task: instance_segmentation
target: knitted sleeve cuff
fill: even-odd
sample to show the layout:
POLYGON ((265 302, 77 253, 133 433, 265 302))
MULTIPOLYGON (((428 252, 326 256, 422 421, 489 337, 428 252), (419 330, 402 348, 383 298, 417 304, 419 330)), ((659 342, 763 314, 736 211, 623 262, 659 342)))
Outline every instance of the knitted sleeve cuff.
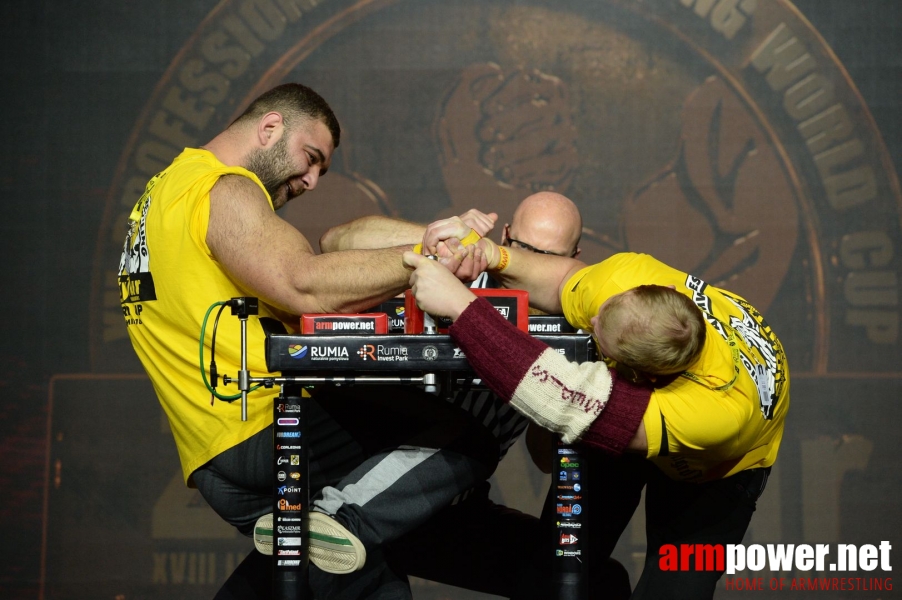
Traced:
POLYGON ((449 329, 450 337, 465 353, 470 364, 486 384, 497 394, 506 401, 510 400, 519 383, 538 357, 548 346, 527 333, 521 331, 501 316, 491 303, 483 298, 478 298, 468 306, 449 329))
POLYGON ((603 411, 582 435, 581 442, 610 455, 618 456, 622 454, 630 441, 635 435, 650 401, 653 389, 649 386, 632 383, 612 372, 614 383, 610 397, 603 411))

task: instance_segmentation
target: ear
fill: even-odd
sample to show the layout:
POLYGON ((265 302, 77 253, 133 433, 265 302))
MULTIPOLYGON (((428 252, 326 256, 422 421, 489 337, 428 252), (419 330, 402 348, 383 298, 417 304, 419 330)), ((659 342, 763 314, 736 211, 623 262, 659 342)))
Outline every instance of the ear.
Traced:
POLYGON ((581 252, 581 248, 579 247, 577 247, 575 252, 572 256, 571 258, 575 259, 578 258, 581 252))
POLYGON ((502 229, 502 233, 501 244, 502 246, 506 246, 508 242, 509 236, 509 227, 510 227, 509 223, 505 223, 502 229))
POLYGON ((269 147, 279 141, 284 132, 284 121, 282 116, 279 112, 271 111, 260 118, 257 125, 256 134, 256 140, 259 145, 264 148, 269 147))

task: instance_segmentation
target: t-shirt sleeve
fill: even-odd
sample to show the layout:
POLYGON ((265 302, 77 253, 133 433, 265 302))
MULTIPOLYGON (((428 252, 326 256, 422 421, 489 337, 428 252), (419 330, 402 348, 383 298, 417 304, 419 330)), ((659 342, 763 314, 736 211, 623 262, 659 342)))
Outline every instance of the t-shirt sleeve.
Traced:
POLYGON ((655 390, 643 419, 648 441, 648 458, 668 454, 689 454, 704 452, 710 456, 717 455, 724 461, 735 455, 741 422, 728 396, 721 392, 706 389, 684 379, 675 386, 655 390), (667 448, 661 447, 666 442, 667 448))
POLYGON ((608 298, 633 287, 632 283, 623 286, 623 281, 629 281, 629 278, 624 279, 621 275, 629 272, 630 266, 644 255, 629 253, 619 253, 601 262, 581 269, 568 280, 561 291, 561 303, 564 315, 569 323, 575 327, 591 331, 590 319, 596 315, 601 304, 608 298))

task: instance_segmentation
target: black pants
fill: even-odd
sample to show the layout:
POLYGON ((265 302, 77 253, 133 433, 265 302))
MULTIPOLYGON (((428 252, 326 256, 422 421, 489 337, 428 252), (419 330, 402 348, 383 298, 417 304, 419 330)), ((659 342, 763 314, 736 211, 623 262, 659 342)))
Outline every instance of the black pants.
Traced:
MULTIPOLYGON (((740 544, 771 469, 748 470, 725 479, 703 484, 684 483, 672 480, 644 458, 629 455, 617 458, 591 452, 587 469, 584 473, 591 494, 589 518, 583 531, 588 534, 588 600, 606 600, 627 598, 646 600, 702 600, 713 597, 716 584, 723 572, 667 572, 659 569, 660 547, 665 544, 740 544), (640 502, 642 490, 646 486, 646 517, 647 553, 643 572, 631 596, 628 576, 621 565, 609 557, 640 502)), ((544 600, 555 597, 551 582, 552 558, 545 545, 529 561, 529 569, 514 593, 515 600, 544 600)), ((556 498, 553 486, 546 500, 542 516, 542 540, 552 539, 556 533, 556 498)))
MULTIPOLYGON (((629 455, 614 459, 594 452, 589 465, 589 481, 592 492, 592 519, 589 524, 591 557, 609 557, 640 501, 642 488, 647 487, 645 500, 647 551, 643 571, 631 598, 646 600, 700 600, 713 597, 716 585, 723 572, 713 571, 662 571, 659 566, 660 548, 665 544, 739 544, 742 540, 770 472, 770 468, 748 470, 724 479, 698 484, 672 480, 650 462, 640 457, 629 455)), ((590 573, 590 590, 594 582, 590 573)))
POLYGON ((445 508, 426 523, 388 546, 387 553, 389 562, 398 572, 445 584, 506 597, 510 596, 521 567, 539 538, 539 521, 536 517, 496 504, 488 498, 489 484, 484 482, 462 502, 445 508))
MULTIPOLYGON (((308 429, 304 434, 309 449, 310 469, 309 478, 314 508, 331 515, 353 532, 368 549, 365 569, 348 575, 330 576, 311 566, 310 583, 318 598, 392 600, 408 598, 406 575, 393 571, 382 558, 384 544, 393 541, 450 505, 454 497, 488 479, 498 462, 499 448, 495 438, 470 415, 442 400, 411 387, 360 387, 350 390, 325 387, 309 404, 308 429)), ((273 510, 273 448, 271 427, 221 454, 193 474, 199 491, 218 514, 245 534, 250 534, 257 518, 273 510)), ((220 593, 219 598, 266 598, 271 589, 271 560, 254 552, 241 564, 220 593)))

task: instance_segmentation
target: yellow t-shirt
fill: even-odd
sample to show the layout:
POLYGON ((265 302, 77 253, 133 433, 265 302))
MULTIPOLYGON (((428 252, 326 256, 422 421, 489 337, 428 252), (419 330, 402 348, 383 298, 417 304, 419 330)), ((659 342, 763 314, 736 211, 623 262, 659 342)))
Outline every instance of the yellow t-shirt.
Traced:
MULTIPOLYGON (((248 177, 264 188, 256 176, 243 168, 225 166, 206 150, 186 149, 163 171, 152 178, 131 213, 128 232, 119 268, 121 303, 131 342, 150 378, 168 419, 176 442, 186 483, 192 472, 218 454, 254 435, 272 423, 272 400, 278 391, 261 389, 248 395, 248 421, 241 422, 240 402, 211 401, 211 395, 203 383, 199 367, 199 342, 204 314, 213 303, 251 294, 228 277, 206 244, 211 188, 220 177, 229 173, 248 177)), ((226 307, 218 326, 215 358, 219 374, 236 378, 240 367, 240 322, 226 307)), ((247 324, 248 366, 252 376, 266 373, 263 330, 257 318, 251 317, 247 324)), ((208 321, 204 355, 205 369, 209 365, 214 310, 208 321)), ((230 396, 239 392, 236 385, 223 386, 220 380, 219 392, 230 396)), ((261 301, 259 317, 274 317, 261 301)))
POLYGON ((644 284, 671 285, 690 298, 702 311, 707 322, 706 341, 699 359, 671 383, 654 391, 643 419, 648 441, 648 457, 671 478, 690 481, 703 481, 722 478, 747 469, 771 466, 776 459, 789 405, 789 372, 782 345, 759 313, 741 297, 709 285, 697 278, 672 268, 645 254, 622 253, 579 271, 565 285, 561 299, 565 316, 573 326, 591 331, 590 320, 607 298, 644 284))

